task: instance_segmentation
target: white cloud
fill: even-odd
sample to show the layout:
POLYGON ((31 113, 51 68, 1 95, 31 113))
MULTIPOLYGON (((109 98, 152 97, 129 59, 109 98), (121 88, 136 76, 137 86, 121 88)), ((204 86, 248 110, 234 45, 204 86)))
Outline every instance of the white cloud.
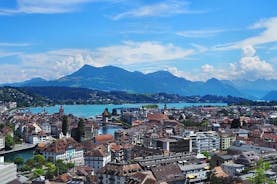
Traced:
POLYGON ((206 64, 202 66, 201 67, 202 71, 205 72, 214 72, 214 67, 212 65, 206 64))
POLYGON ((138 42, 126 41, 119 45, 98 48, 93 50, 79 49, 64 49, 49 51, 41 53, 26 54, 20 54, 19 57, 20 64, 14 65, 1 65, 1 70, 10 71, 8 74, 0 73, 1 83, 9 81, 21 81, 35 77, 42 77, 48 79, 54 79, 71 73, 75 71, 85 64, 96 66, 112 65, 121 66, 126 66, 140 64, 146 64, 158 62, 160 65, 162 61, 179 60, 184 59, 188 56, 194 53, 195 50, 178 47, 170 43, 166 44, 148 41, 149 42, 138 42))
POLYGON ((0 9, 0 15, 10 15, 23 13, 30 14, 47 14, 62 13, 71 12, 77 10, 79 5, 86 3, 93 2, 98 2, 111 1, 115 2, 120 0, 69 0, 17 0, 17 8, 13 9, 0 9))
POLYGON ((0 58, 5 57, 14 56, 19 55, 22 53, 20 52, 12 52, 8 51, 0 50, 0 58))
POLYGON ((256 23, 249 28, 252 29, 260 29, 263 31, 258 34, 258 35, 247 38, 243 40, 231 43, 220 45, 215 46, 214 49, 217 50, 228 50, 239 49, 243 48, 248 45, 252 45, 254 46, 264 44, 277 42, 277 17, 271 17, 273 18, 265 19, 264 19, 256 23))
POLYGON ((0 42, 0 47, 24 47, 32 45, 28 43, 14 43, 4 42, 0 42))
POLYGON ((262 78, 267 79, 276 79, 277 77, 276 72, 271 64, 261 59, 256 54, 255 56, 256 51, 253 46, 247 45, 249 46, 245 46, 242 50, 243 55, 239 61, 234 63, 230 63, 228 68, 216 68, 212 66, 206 65, 202 66, 202 71, 208 78, 211 77, 216 77, 216 78, 229 80, 242 79, 254 80, 262 78))
POLYGON ((190 38, 198 38, 213 37, 220 33, 226 31, 222 29, 203 29, 201 30, 190 30, 177 32, 176 34, 183 37, 190 38))
POLYGON ((176 67, 168 67, 166 70, 174 75, 178 77, 184 78, 188 80, 195 81, 199 81, 200 79, 199 75, 196 75, 191 72, 187 72, 180 70, 176 67))
POLYGON ((171 0, 167 0, 169 1, 166 1, 149 5, 142 6, 138 8, 133 9, 125 12, 123 12, 112 17, 113 20, 118 20, 123 18, 132 17, 163 17, 180 14, 200 13, 202 13, 205 11, 193 11, 188 9, 188 3, 185 1, 171 0))
POLYGON ((96 49, 93 54, 93 58, 100 63, 107 64, 109 63, 116 64, 126 65, 133 64, 140 62, 146 62, 165 61, 169 60, 182 59, 194 53, 194 49, 185 49, 175 46, 172 44, 163 44, 156 42, 136 42, 128 41, 120 45, 113 46, 100 48, 96 49))
POLYGON ((232 80, 241 79, 254 80, 263 78, 264 79, 277 79, 277 75, 275 70, 271 64, 261 59, 256 55, 255 56, 256 51, 252 46, 248 45, 242 49, 242 55, 241 59, 237 62, 231 63, 225 68, 220 67, 216 67, 209 64, 202 65, 199 71, 187 72, 181 71, 173 67, 166 69, 171 72, 175 75, 181 77, 194 81, 204 81, 214 77, 218 79, 225 80, 232 80))

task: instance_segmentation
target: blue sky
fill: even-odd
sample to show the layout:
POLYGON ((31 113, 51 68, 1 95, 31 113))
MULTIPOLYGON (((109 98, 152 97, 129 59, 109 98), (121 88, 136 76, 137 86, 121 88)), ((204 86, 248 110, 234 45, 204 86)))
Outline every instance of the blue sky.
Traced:
POLYGON ((121 67, 131 71, 152 72, 158 70, 167 70, 177 76, 192 80, 206 80, 213 77, 226 80, 235 80, 242 79, 253 80, 261 78, 270 79, 277 79, 276 69, 277 65, 277 0, 213 0, 209 1, 205 0, 109 0, 65 0, 61 1, 53 0, 0 0, 0 83, 21 81, 35 77, 41 77, 47 79, 54 79, 73 72, 85 64, 97 66, 113 65, 121 67))

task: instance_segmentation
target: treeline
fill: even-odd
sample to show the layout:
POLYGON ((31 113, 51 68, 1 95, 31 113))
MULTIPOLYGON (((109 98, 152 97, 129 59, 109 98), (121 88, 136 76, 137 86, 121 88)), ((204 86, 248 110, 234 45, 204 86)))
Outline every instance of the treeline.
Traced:
POLYGON ((62 87, 52 86, 50 87, 4 87, 0 88, 0 101, 13 101, 17 102, 19 107, 34 106, 39 106, 57 104, 104 104, 111 103, 115 104, 130 103, 176 103, 180 102, 195 103, 216 103, 239 104, 249 104, 253 103, 252 101, 247 99, 229 96, 223 97, 225 96, 204 95, 206 96, 182 96, 175 94, 158 93, 154 94, 144 94, 132 93, 121 91, 102 91, 84 88, 78 88, 62 87))
POLYGON ((20 107, 35 106, 39 106, 51 104, 51 100, 50 100, 47 98, 40 95, 35 94, 31 92, 23 90, 24 89, 9 87, 0 87, 0 101, 1 103, 10 102, 17 102, 17 106, 20 107))

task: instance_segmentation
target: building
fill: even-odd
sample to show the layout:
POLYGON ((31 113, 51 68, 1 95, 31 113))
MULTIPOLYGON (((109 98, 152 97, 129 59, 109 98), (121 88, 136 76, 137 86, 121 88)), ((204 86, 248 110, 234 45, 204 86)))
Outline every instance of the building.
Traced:
POLYGON ((244 152, 234 159, 235 163, 242 164, 246 166, 252 166, 256 164, 259 159, 259 157, 256 152, 252 151, 247 151, 249 152, 244 152))
POLYGON ((5 147, 5 137, 1 135, 0 136, 0 150, 4 149, 5 147))
POLYGON ((42 130, 43 131, 47 134, 49 134, 47 135, 51 134, 51 124, 47 122, 43 122, 40 126, 42 130))
POLYGON ((109 134, 100 134, 102 135, 98 135, 93 138, 93 142, 96 144, 106 144, 114 142, 114 140, 113 135, 109 134))
POLYGON ((179 164, 174 163, 170 163, 172 164, 162 165, 155 167, 151 168, 151 170, 153 174, 158 182, 159 183, 185 183, 185 177, 182 172, 182 171, 178 165, 179 164))
POLYGON ((144 157, 140 157, 134 158, 134 162, 135 161, 140 164, 141 167, 145 170, 149 170, 154 167, 161 166, 169 164, 178 163, 185 161, 189 163, 197 163, 201 161, 195 157, 197 156, 194 155, 181 153, 172 153, 168 155, 164 155, 164 154, 144 157))
POLYGON ((220 166, 224 163, 233 163, 233 157, 232 155, 222 154, 216 153, 212 155, 210 162, 210 166, 213 168, 219 166, 220 166))
POLYGON ((17 168, 15 164, 11 163, 2 163, 4 162, 0 163, 0 183, 5 184, 17 179, 17 168))
POLYGON ((233 143, 236 139, 236 136, 235 135, 222 133, 221 135, 220 133, 220 150, 227 150, 233 143))
POLYGON ((273 153, 277 151, 273 148, 264 147, 252 145, 245 144, 244 142, 239 141, 235 141, 233 145, 229 147, 227 151, 229 152, 227 153, 234 154, 239 154, 243 152, 247 152, 252 151, 257 152, 255 153, 260 154, 273 153))
POLYGON ((138 172, 141 172, 142 170, 142 169, 139 164, 118 163, 117 163, 108 163, 105 167, 101 168, 97 174, 98 182, 98 183, 105 184, 116 184, 127 183, 128 177, 133 175, 138 172))
POLYGON ((42 131, 37 134, 30 135, 28 138, 28 143, 32 144, 36 144, 34 145, 41 143, 45 143, 49 142, 52 138, 52 137, 47 135, 42 131))
POLYGON ((208 152, 216 151, 220 149, 220 138, 218 134, 216 132, 212 131, 207 131, 209 132, 198 132, 194 133, 190 132, 188 136, 189 137, 191 138, 192 142, 192 151, 196 153, 200 153, 204 151, 210 151, 208 152))
POLYGON ((183 174, 185 175, 186 179, 186 183, 203 183, 208 180, 209 173, 211 172, 210 169, 210 168, 208 163, 202 163, 198 164, 193 162, 189 163, 182 161, 184 162, 179 162, 179 164, 178 164, 183 174))
POLYGON ((174 136, 176 137, 164 138, 156 139, 156 147, 162 150, 164 150, 170 152, 177 152, 175 153, 183 152, 190 153, 192 150, 192 142, 190 138, 186 138, 180 137, 174 136))
POLYGON ((76 141, 72 138, 62 138, 64 139, 59 139, 53 142, 48 144, 41 148, 40 147, 40 152, 44 155, 46 159, 53 159, 54 161, 58 160, 62 160, 66 162, 70 162, 75 164, 77 166, 83 165, 84 163, 84 155, 83 146, 76 141))
POLYGON ((91 168, 96 172, 100 169, 102 168, 111 161, 111 154, 110 150, 105 147, 106 146, 100 145, 89 151, 86 151, 84 159, 85 161, 85 165, 90 167, 91 168))
POLYGON ((110 145, 111 155, 111 159, 112 161, 117 163, 122 162, 125 160, 125 155, 124 151, 123 146, 119 145, 115 143, 111 143, 110 145))
POLYGON ((244 165, 240 164, 229 163, 225 163, 221 165, 221 167, 225 173, 229 175, 230 176, 234 176, 238 175, 242 173, 245 167, 244 165))

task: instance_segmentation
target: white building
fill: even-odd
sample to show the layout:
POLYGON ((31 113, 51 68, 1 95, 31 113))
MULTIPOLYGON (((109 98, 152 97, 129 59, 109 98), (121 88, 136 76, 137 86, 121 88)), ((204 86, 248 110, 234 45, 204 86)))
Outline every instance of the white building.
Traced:
POLYGON ((0 162, 0 182, 1 184, 5 184, 10 182, 16 179, 17 179, 17 168, 15 164, 13 163, 8 163, 0 162))
POLYGON ((183 173, 186 177, 187 181, 187 183, 206 183, 204 182, 208 180, 208 178, 210 172, 210 168, 208 163, 204 163, 200 164, 194 163, 189 164, 185 162, 186 163, 181 164, 181 163, 178 164, 183 173))
POLYGON ((108 163, 111 162, 111 154, 110 150, 105 149, 104 146, 99 146, 94 149, 95 150, 87 151, 85 154, 85 159, 84 157, 85 163, 85 165, 90 167, 91 168, 96 172, 103 167, 108 163))
POLYGON ((42 132, 41 132, 38 134, 30 135, 28 138, 28 142, 31 144, 36 144, 34 145, 41 143, 47 143, 52 140, 53 140, 52 136, 49 136, 42 132))
POLYGON ((4 149, 5 147, 5 137, 4 136, 0 136, 0 150, 4 149))
POLYGON ((46 159, 50 158, 54 160, 54 161, 58 160, 62 160, 68 163, 74 163, 76 167, 77 166, 84 165, 84 153, 82 145, 80 144, 72 138, 62 138, 64 139, 59 139, 47 145, 40 150, 43 155, 44 155, 46 159))
POLYGON ((192 151, 198 153, 200 153, 204 151, 210 151, 208 152, 215 151, 216 151, 220 149, 220 138, 218 134, 216 132, 212 131, 208 131, 206 132, 200 132, 192 133, 194 132, 189 132, 186 136, 190 137, 192 141, 192 151))
POLYGON ((43 131, 47 134, 51 134, 51 124, 47 122, 43 122, 40 126, 43 131))

